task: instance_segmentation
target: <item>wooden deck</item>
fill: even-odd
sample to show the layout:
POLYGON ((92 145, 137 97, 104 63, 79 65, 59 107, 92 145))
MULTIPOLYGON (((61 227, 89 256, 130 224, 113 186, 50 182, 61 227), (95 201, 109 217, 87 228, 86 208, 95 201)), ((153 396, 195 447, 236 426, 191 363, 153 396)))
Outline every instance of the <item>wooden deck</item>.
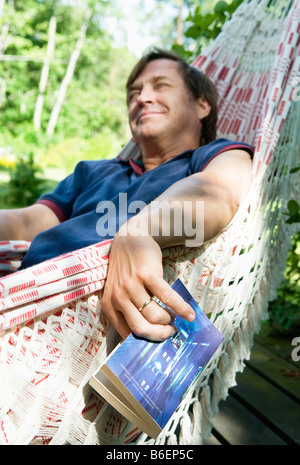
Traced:
POLYGON ((237 375, 237 386, 231 389, 227 400, 220 402, 218 414, 214 417, 212 435, 204 441, 206 445, 300 445, 300 361, 296 362, 292 360, 291 353, 294 348, 291 344, 293 338, 268 337, 266 328, 263 327, 261 332, 255 339, 250 361, 246 362, 246 367, 243 372, 237 375))

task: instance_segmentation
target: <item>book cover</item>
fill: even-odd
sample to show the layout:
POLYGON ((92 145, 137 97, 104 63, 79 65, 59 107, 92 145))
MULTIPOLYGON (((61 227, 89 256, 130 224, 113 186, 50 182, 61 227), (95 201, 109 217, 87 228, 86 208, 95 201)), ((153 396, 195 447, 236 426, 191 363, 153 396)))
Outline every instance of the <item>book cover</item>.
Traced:
POLYGON ((113 405, 129 420, 134 423, 151 437, 156 437, 166 424, 184 397, 188 389, 195 381, 224 338, 201 309, 179 279, 171 286, 189 303, 196 313, 196 319, 191 323, 178 316, 173 320, 178 332, 173 337, 161 342, 153 342, 139 338, 131 334, 115 349, 97 373, 92 378, 90 383, 105 399, 113 405), (128 409, 132 411, 128 417, 128 409), (104 377, 108 377, 107 384, 104 377), (99 391, 99 384, 103 386, 99 391))

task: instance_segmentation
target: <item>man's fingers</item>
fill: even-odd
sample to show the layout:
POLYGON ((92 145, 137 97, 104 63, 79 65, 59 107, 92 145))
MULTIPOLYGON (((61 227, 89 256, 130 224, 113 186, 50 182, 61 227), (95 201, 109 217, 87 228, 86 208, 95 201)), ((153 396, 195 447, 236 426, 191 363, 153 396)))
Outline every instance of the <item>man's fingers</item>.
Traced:
POLYGON ((168 307, 178 315, 188 321, 194 321, 195 317, 195 313, 191 306, 175 291, 171 287, 167 282, 160 278, 152 280, 147 286, 152 293, 166 306, 168 307))
POLYGON ((122 289, 122 293, 114 296, 112 300, 112 305, 116 308, 123 312, 125 311, 127 314, 126 303, 128 300, 132 302, 135 307, 146 320, 150 323, 154 325, 169 325, 174 317, 171 312, 165 309, 158 304, 155 300, 151 300, 152 298, 152 294, 148 292, 143 283, 141 282, 137 282, 134 287, 128 285, 127 282, 126 295, 122 289))
POLYGON ((172 335, 176 332, 174 328, 168 324, 154 324, 150 322, 144 317, 143 312, 139 312, 135 305, 131 302, 127 302, 126 307, 124 307, 122 311, 128 325, 132 330, 135 335, 143 338, 151 340, 160 341, 164 340, 172 335))
POLYGON ((114 316, 113 321, 111 321, 112 324, 118 333, 122 338, 122 339, 126 339, 127 336, 132 332, 126 321, 126 320, 121 312, 115 312, 114 316))
POLYGON ((123 314, 119 311, 115 311, 115 310, 111 304, 110 300, 108 300, 106 296, 105 298, 102 298, 101 302, 102 310, 109 320, 110 322, 122 338, 125 339, 131 332, 131 330, 127 323, 125 318, 123 314))
MULTIPOLYGON (((109 319, 116 330, 124 340, 128 336, 130 332, 133 332, 136 336, 155 341, 162 341, 175 334, 176 330, 170 324, 171 319, 168 315, 168 323, 160 323, 160 324, 149 322, 142 313, 138 311, 138 308, 129 300, 123 299, 122 311, 119 310, 106 303, 103 307, 103 311, 109 319)), ((162 309, 160 310, 167 315, 166 311, 162 309)), ((161 321, 164 319, 159 316, 159 320, 161 321)), ((159 305, 152 302, 152 304, 157 306, 159 305)))
POLYGON ((171 313, 167 310, 163 308, 152 298, 145 293, 143 298, 133 298, 133 303, 136 307, 142 316, 150 323, 154 325, 168 325, 172 322, 172 318, 171 313), (138 306, 142 301, 143 300, 143 305, 138 306), (143 306, 146 302, 147 305, 143 306))

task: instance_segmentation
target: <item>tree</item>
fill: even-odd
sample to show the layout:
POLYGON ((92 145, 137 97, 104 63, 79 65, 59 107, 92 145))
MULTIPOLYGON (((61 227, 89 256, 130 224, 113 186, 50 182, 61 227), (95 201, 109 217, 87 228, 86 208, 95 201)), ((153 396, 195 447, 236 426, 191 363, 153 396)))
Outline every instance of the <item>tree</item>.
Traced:
POLYGON ((192 1, 187 2, 189 7, 189 13, 186 17, 183 30, 183 38, 182 43, 176 42, 173 46, 173 50, 187 60, 192 60, 200 54, 201 50, 207 46, 211 40, 214 40, 220 32, 223 25, 232 15, 243 0, 232 0, 230 4, 222 0, 213 3, 205 1, 196 4, 192 1))
POLYGON ((50 64, 53 57, 55 42, 55 36, 57 20, 55 15, 53 14, 50 19, 49 26, 49 35, 46 54, 44 64, 42 69, 39 87, 39 94, 36 101, 35 110, 33 119, 35 131, 39 131, 41 127, 41 116, 43 107, 44 99, 44 92, 45 94, 48 79, 50 64))
POLYGON ((61 83, 56 101, 51 113, 51 114, 47 128, 47 132, 48 136, 52 136, 55 128, 61 107, 67 91, 68 86, 72 79, 74 73, 75 67, 79 57, 81 49, 83 45, 87 30, 89 21, 92 15, 92 9, 88 9, 86 13, 84 21, 80 29, 80 34, 70 58, 66 72, 66 73, 61 83))
MULTIPOLYGON (((124 93, 125 79, 135 59, 126 49, 115 50, 113 36, 106 31, 104 23, 108 6, 111 13, 113 6, 105 1, 91 0, 26 0, 26 4, 20 0, 15 0, 5 3, 5 15, 0 18, 0 46, 5 53, 0 56, 0 126, 0 146, 10 145, 18 153, 28 152, 75 137, 89 140, 103 133, 106 147, 108 138, 112 139, 111 148, 116 141, 118 147, 125 142, 127 119, 124 93), (8 32, 3 33, 5 25, 8 32), (125 59, 120 60, 121 53, 125 59)), ((50 160, 45 156, 43 162, 50 160)))

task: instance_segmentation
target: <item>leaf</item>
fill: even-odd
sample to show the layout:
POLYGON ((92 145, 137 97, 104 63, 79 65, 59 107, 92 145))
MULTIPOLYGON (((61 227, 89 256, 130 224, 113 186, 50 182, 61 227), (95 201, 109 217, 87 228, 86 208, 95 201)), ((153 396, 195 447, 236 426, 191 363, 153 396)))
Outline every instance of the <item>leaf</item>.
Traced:
POLYGON ((185 35, 187 37, 194 38, 192 39, 197 39, 201 33, 202 31, 202 30, 199 26, 193 25, 186 30, 185 35))
POLYGON ((196 18, 195 24, 203 30, 205 30, 217 19, 215 14, 207 13, 206 15, 200 16, 196 18))
POLYGON ((295 167, 290 170, 290 173, 295 173, 300 170, 300 164, 299 166, 295 167))
POLYGON ((228 6, 228 4, 224 1, 219 1, 215 6, 214 10, 218 15, 223 14, 226 10, 228 6))
POLYGON ((298 213, 294 213, 296 214, 291 215, 286 222, 288 224, 300 223, 300 214, 298 213))
POLYGON ((227 11, 231 16, 232 14, 238 7, 242 2, 244 0, 235 0, 230 4, 229 4, 227 8, 227 11))
POLYGON ((289 212, 290 215, 293 215, 298 213, 300 209, 298 202, 292 199, 292 200, 289 201, 287 205, 289 212))
POLYGON ((188 61, 191 56, 193 56, 193 52, 185 50, 184 46, 182 45, 177 44, 173 44, 172 47, 172 51, 174 52, 181 57, 187 61, 188 61))

